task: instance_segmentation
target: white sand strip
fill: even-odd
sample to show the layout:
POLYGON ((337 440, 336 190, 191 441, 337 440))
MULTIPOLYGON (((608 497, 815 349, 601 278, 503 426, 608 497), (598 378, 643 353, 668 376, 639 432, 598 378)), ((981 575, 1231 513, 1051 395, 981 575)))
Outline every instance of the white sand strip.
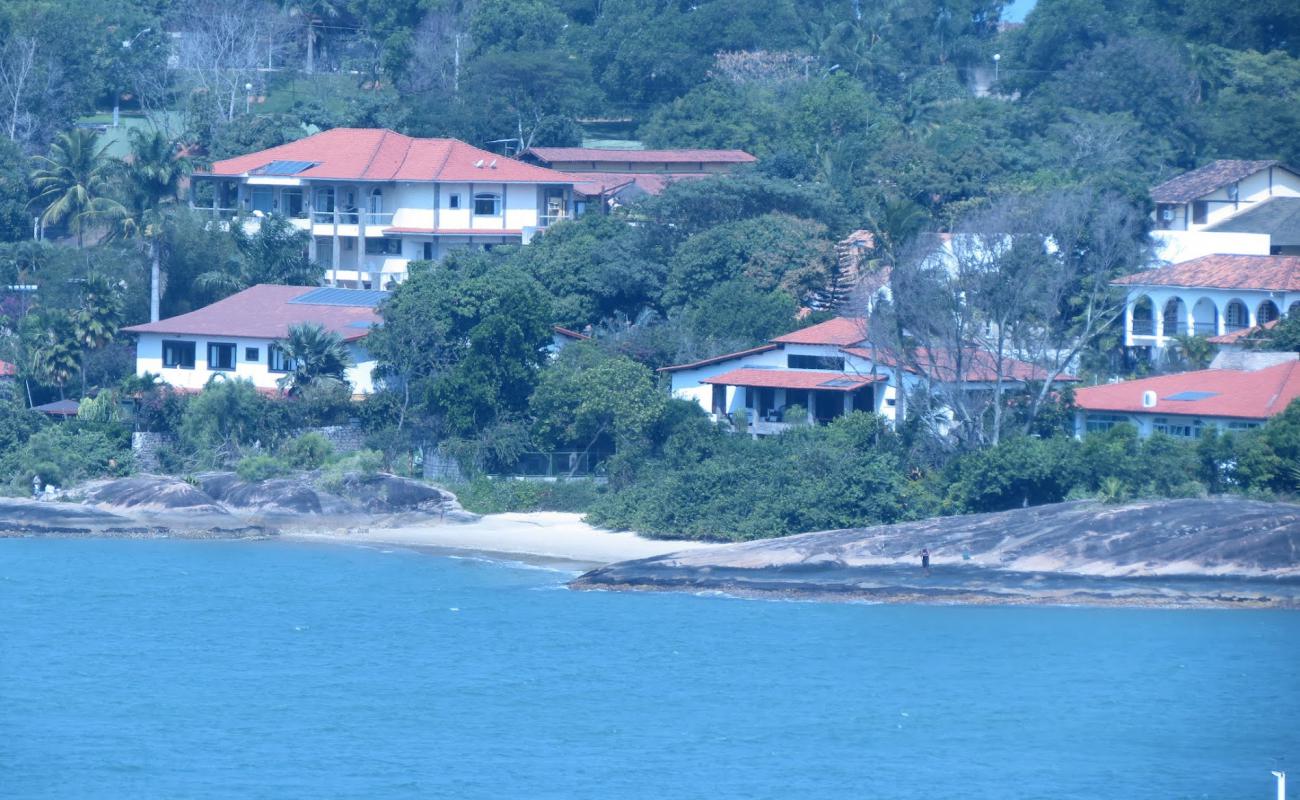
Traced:
POLYGON ((714 548, 722 545, 693 541, 648 539, 634 533, 605 531, 583 522, 581 514, 554 512, 488 514, 475 523, 458 524, 454 523, 392 528, 373 528, 361 530, 284 530, 281 538, 363 544, 381 544, 430 547, 516 555, 598 564, 650 557, 691 549, 714 548))

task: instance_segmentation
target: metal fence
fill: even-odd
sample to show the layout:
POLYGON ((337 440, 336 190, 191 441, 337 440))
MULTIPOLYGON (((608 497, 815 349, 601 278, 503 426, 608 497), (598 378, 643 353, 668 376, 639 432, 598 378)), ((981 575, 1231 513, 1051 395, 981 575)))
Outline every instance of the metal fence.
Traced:
POLYGON ((589 477, 603 474, 603 463, 613 454, 606 452, 585 452, 564 451, 551 453, 539 452, 522 454, 514 467, 502 474, 526 477, 589 477))

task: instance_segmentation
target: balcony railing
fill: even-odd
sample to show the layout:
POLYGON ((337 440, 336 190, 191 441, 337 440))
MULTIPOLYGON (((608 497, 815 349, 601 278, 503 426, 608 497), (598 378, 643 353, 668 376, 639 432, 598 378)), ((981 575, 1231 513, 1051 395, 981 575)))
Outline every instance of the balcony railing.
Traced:
POLYGON ((1214 336, 1218 334, 1217 322, 1195 322, 1193 328, 1194 334, 1198 336, 1214 336))
POLYGON ((1132 322, 1132 334, 1136 336, 1151 336, 1155 335, 1155 329, 1154 320, 1149 319, 1134 319, 1132 322))
MULTIPOLYGON (((341 225, 357 225, 363 223, 369 227, 385 227, 391 225, 394 217, 394 212, 367 212, 355 210, 337 212, 337 222, 341 225)), ((333 225, 335 221, 336 212, 318 211, 312 213, 312 219, 315 224, 333 225)))
POLYGON ((550 215, 539 214, 538 219, 538 227, 544 228, 561 221, 568 219, 569 215, 562 213, 550 215))

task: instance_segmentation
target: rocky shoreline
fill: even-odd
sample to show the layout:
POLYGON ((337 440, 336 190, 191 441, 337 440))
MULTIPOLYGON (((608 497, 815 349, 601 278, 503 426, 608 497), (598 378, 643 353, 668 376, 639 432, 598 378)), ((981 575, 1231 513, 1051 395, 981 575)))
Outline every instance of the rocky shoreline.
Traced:
POLYGON ((457 523, 477 521, 478 516, 463 510, 453 494, 423 483, 391 475, 345 476, 331 492, 321 488, 312 474, 247 483, 233 473, 214 472, 200 475, 190 482, 169 476, 145 475, 92 482, 40 500, 0 497, 0 538, 40 536, 118 538, 256 539, 278 536, 281 531, 301 528, 330 529, 413 524, 431 521, 457 523))
POLYGON ((676 591, 755 597, 899 603, 1264 608, 1300 608, 1300 506, 1227 498, 1155 501, 1113 507, 1085 501, 1011 511, 808 534, 612 564, 586 573, 569 584, 574 589, 676 591), (929 574, 920 568, 918 553, 924 546, 933 554, 929 574))

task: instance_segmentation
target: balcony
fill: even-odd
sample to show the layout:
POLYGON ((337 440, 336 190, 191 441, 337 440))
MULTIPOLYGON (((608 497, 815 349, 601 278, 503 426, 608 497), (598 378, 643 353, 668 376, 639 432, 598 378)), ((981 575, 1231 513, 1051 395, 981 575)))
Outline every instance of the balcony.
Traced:
POLYGON ((1201 322, 1199 321, 1194 323, 1193 330, 1194 335, 1208 337, 1218 335, 1218 331, 1217 322, 1201 322))
POLYGON ((394 216, 394 212, 364 212, 351 210, 337 212, 321 211, 313 212, 312 221, 314 225, 323 225, 332 227, 335 223, 337 215, 337 223, 341 226, 347 225, 354 226, 363 224, 369 228, 373 227, 377 228, 391 226, 394 216))
POLYGON ((1155 336, 1155 327, 1154 320, 1150 318, 1141 319, 1136 317, 1132 322, 1132 334, 1135 336, 1155 336))

